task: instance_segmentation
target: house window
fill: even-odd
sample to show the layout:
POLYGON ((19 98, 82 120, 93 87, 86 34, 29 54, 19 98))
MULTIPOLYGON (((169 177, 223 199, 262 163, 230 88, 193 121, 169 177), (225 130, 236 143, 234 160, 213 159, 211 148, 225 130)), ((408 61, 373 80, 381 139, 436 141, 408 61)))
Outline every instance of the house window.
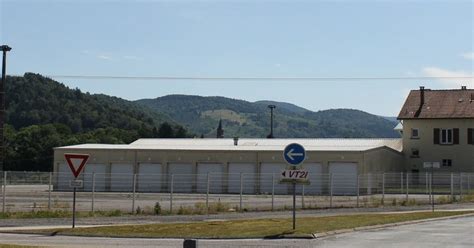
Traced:
POLYGON ((452 160, 450 159, 443 159, 442 162, 442 166, 445 167, 451 167, 452 165, 452 160))
POLYGON ((415 148, 412 149, 412 153, 411 157, 414 158, 418 158, 419 156, 419 150, 415 148))
POLYGON ((419 129, 415 128, 411 129, 411 138, 414 139, 418 139, 419 137, 419 129))
POLYGON ((441 129, 441 135, 440 144, 453 144, 453 129, 441 129))
POLYGON ((474 144, 474 129, 472 128, 468 128, 467 131, 467 136, 468 144, 474 144))

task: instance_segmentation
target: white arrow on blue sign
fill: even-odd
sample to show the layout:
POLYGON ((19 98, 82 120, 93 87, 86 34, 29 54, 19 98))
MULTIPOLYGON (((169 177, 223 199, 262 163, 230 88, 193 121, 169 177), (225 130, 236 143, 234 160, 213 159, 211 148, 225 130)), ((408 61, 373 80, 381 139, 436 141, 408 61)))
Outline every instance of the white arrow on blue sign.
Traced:
POLYGON ((305 150, 303 146, 299 144, 295 143, 293 143, 286 146, 283 153, 284 158, 288 164, 295 166, 299 165, 304 161, 305 157, 305 150))

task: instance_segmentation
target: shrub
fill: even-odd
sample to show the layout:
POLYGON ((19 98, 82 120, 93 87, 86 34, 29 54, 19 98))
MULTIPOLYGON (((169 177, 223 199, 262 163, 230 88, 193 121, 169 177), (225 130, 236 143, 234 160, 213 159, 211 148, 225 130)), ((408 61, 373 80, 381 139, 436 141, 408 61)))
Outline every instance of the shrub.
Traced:
POLYGON ((154 208, 154 214, 156 215, 160 215, 162 212, 161 206, 159 202, 156 202, 154 208))

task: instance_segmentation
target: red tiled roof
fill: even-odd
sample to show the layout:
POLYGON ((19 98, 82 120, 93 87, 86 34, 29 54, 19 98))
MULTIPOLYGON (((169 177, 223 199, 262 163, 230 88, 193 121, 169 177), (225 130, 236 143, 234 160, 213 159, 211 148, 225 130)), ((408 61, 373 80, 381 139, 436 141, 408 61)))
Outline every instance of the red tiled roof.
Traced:
POLYGON ((398 119, 435 119, 458 118, 474 118, 474 89, 454 90, 434 90, 424 89, 424 103, 421 109, 420 108, 421 98, 421 90, 412 90, 409 94, 398 116, 398 119), (417 117, 416 115, 419 109, 420 111, 417 117))

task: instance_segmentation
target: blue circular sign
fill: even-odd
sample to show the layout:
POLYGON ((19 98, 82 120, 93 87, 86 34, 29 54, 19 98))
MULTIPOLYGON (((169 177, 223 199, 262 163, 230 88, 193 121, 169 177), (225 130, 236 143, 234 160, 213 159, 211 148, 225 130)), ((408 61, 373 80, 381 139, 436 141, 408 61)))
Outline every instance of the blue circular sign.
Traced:
POLYGON ((283 153, 284 158, 288 164, 295 166, 300 165, 305 159, 305 150, 303 146, 299 144, 295 143, 293 143, 286 146, 283 153))

